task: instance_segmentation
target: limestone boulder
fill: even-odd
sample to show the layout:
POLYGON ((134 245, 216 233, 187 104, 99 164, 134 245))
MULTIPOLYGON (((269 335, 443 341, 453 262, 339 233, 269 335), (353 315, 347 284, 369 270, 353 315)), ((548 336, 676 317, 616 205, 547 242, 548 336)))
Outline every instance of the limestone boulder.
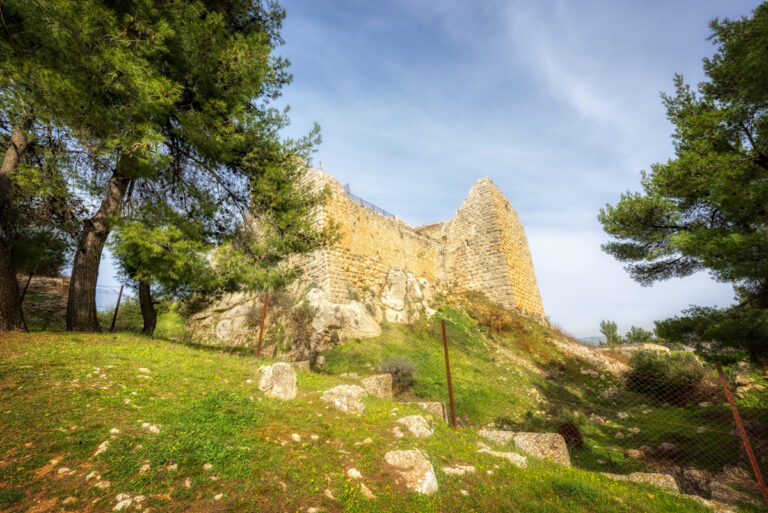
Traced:
POLYGON ((738 505, 747 504, 758 507, 762 505, 761 501, 758 500, 749 494, 731 487, 716 480, 714 480, 709 483, 711 491, 711 499, 714 501, 720 502, 732 505, 738 505))
POLYGON ((688 494, 703 497, 709 499, 712 494, 710 483, 713 477, 711 473, 693 468, 684 468, 676 473, 676 479, 679 487, 682 492, 688 494))
POLYGON ((298 392, 296 374, 292 366, 288 364, 280 362, 261 369, 261 375, 258 386, 260 390, 270 397, 286 400, 295 398, 298 392))
POLYGON ((501 445, 505 445, 512 441, 515 435, 515 433, 511 431, 499 430, 482 429, 478 431, 479 435, 488 440, 497 444, 501 445))
POLYGON ((352 338, 369 338, 379 336, 382 329, 376 320, 367 310, 363 304, 357 301, 352 301, 347 304, 340 304, 329 301, 322 290, 316 288, 308 292, 306 296, 307 302, 313 312, 312 326, 313 331, 321 335, 330 332, 336 332, 341 339, 352 338))
POLYGON ((392 399, 393 395, 393 383, 391 374, 381 374, 377 375, 373 375, 362 379, 360 383, 368 394, 383 399, 392 399))
POLYGON ((339 385, 324 392, 321 397, 321 401, 331 403, 337 410, 347 413, 361 413, 365 410, 365 406, 362 402, 362 398, 366 391, 361 387, 357 385, 339 385))
POLYGON ((410 490, 422 494, 431 495, 438 491, 438 485, 435 473, 432 465, 421 451, 417 450, 394 450, 386 453, 384 457, 386 463, 396 469, 400 481, 404 486, 410 490))
POLYGON ((432 436, 434 432, 425 418, 419 415, 412 415, 397 420, 397 423, 406 428, 410 433, 412 435, 419 438, 426 438, 432 436))
POLYGON ((529 455, 539 459, 547 459, 564 466, 570 466, 570 456, 567 446, 563 437, 556 433, 516 433, 513 439, 516 448, 529 455))

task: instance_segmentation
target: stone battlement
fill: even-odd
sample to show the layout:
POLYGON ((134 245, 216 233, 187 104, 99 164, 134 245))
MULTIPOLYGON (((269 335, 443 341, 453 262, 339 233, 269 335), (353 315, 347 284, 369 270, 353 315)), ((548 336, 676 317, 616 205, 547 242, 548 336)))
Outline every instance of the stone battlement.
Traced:
POLYGON ((305 278, 322 288, 330 301, 342 304, 350 303, 355 290, 381 290, 386 280, 387 273, 394 268, 404 270, 439 287, 450 289, 455 288, 478 291, 506 307, 543 320, 545 315, 524 230, 511 204, 489 178, 482 178, 475 183, 452 220, 414 227, 396 217, 390 217, 365 206, 351 197, 338 181, 326 173, 310 168, 306 176, 309 185, 318 190, 326 188, 330 191, 330 199, 319 209, 318 219, 321 223, 331 220, 338 226, 339 240, 332 247, 319 250, 302 260, 305 278))

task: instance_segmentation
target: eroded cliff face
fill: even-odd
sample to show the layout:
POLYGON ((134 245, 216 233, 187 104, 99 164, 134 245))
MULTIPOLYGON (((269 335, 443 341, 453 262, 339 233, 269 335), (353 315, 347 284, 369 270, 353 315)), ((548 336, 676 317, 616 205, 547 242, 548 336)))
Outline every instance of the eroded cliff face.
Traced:
MULTIPOLYGON (((495 302, 544 323, 546 319, 524 230, 512 206, 490 179, 484 178, 476 182, 452 220, 414 228, 396 217, 376 209, 351 195, 333 177, 319 170, 308 169, 305 186, 330 192, 328 201, 314 213, 318 227, 332 221, 338 229, 339 239, 334 245, 301 257, 292 262, 303 271, 302 282, 289 287, 281 308, 267 311, 275 318, 267 326, 281 326, 264 335, 276 352, 308 356, 339 340, 378 336, 381 322, 407 323, 432 313, 433 290, 468 290, 481 292, 495 302)), ((234 293, 195 316, 190 324, 195 334, 204 343, 220 345, 252 345, 257 337, 263 298, 234 293)))

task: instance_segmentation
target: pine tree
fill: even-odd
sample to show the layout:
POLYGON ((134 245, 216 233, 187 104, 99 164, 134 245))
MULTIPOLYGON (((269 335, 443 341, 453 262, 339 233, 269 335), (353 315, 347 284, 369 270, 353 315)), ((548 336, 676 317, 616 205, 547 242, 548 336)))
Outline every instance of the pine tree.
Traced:
POLYGON ((683 277, 707 269, 715 279, 734 284, 738 303, 726 309, 692 308, 679 317, 657 323, 657 334, 667 340, 698 344, 701 349, 741 350, 755 360, 763 360, 768 352, 768 180, 768 44, 768 2, 755 8, 752 18, 713 20, 711 39, 717 46, 714 56, 704 60, 704 69, 708 79, 695 90, 677 76, 674 95, 662 95, 669 119, 674 125, 675 158, 653 165, 650 173, 643 173, 641 193, 625 193, 617 204, 601 210, 599 218, 605 230, 614 240, 603 246, 605 251, 624 262, 633 278, 643 284, 675 277, 683 277))
MULTIPOLYGON (((11 52, 3 65, 8 78, 1 86, 6 97, 24 98, 25 104, 35 106, 35 112, 66 129, 75 143, 85 148, 92 175, 81 181, 90 190, 101 191, 100 207, 84 222, 74 259, 67 312, 67 329, 91 331, 99 329, 95 302, 95 290, 102 249, 116 221, 121 217, 128 192, 137 183, 174 182, 161 177, 178 173, 177 183, 194 181, 218 194, 220 209, 240 216, 250 207, 276 222, 288 236, 273 253, 277 255, 318 242, 307 224, 286 225, 290 212, 270 213, 259 209, 291 204, 278 195, 291 193, 291 185, 280 181, 295 174, 305 141, 313 141, 316 135, 297 143, 280 139, 279 132, 287 122, 287 116, 268 107, 291 77, 286 70, 288 62, 272 53, 282 42, 279 32, 285 12, 276 4, 250 0, 221 1, 129 1, 116 4, 97 1, 9 0, 1 7, 8 23, 3 48, 11 52), (280 183, 276 198, 264 199, 258 193, 261 183, 280 183)), ((260 249, 251 255, 261 257, 273 251, 260 249)))

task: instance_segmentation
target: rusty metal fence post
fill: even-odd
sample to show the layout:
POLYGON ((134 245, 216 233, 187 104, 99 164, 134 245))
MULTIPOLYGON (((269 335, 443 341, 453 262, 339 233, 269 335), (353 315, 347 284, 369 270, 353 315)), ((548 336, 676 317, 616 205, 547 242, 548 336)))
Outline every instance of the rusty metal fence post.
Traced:
POLYGON ((442 328, 442 336, 444 347, 445 362, 450 405, 451 423, 453 430, 456 431, 456 418, 452 385, 450 366, 448 349, 446 332, 445 319, 441 320, 442 328))
POLYGON ((729 404, 742 441, 749 459, 763 497, 768 505, 768 491, 756 458, 751 446, 747 433, 736 405, 728 385, 720 363, 716 363, 717 372, 726 397, 729 404))
POLYGON ((113 332, 115 325, 119 307, 120 305, 124 285, 121 285, 116 305, 115 310, 109 331, 113 332))
POLYGON ((266 314, 268 301, 268 292, 265 292, 264 302, 263 305, 260 325, 260 329, 258 341, 257 352, 256 356, 260 358, 261 351, 263 334, 266 314))

